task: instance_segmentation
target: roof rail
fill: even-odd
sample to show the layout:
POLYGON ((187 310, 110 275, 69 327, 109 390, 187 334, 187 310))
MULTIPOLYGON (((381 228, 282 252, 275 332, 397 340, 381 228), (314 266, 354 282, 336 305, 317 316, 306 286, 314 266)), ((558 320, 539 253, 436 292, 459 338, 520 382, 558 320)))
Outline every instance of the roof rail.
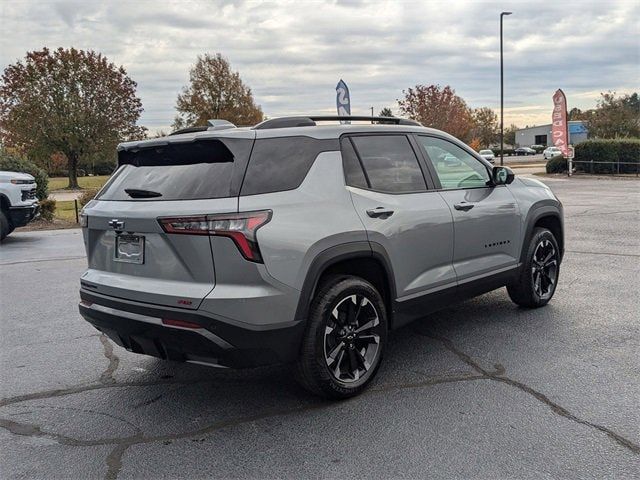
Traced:
POLYGON ((275 118, 264 121, 254 126, 253 129, 262 129, 285 128, 308 126, 315 126, 317 121, 369 121, 378 124, 389 124, 413 126, 422 126, 418 121, 395 117, 363 116, 340 116, 336 115, 330 116, 324 116, 296 116, 275 118))
POLYGON ((207 126, 197 126, 180 129, 169 134, 169 136, 190 133, 205 131, 212 131, 223 130, 227 129, 236 128, 234 124, 226 120, 222 119, 211 119, 207 121, 207 126))

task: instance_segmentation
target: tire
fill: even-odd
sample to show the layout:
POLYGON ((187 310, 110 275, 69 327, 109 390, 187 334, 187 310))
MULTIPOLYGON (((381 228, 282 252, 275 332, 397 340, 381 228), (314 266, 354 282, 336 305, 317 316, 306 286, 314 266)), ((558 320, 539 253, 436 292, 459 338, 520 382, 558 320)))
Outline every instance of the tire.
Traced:
POLYGON ((331 276, 319 287, 310 309, 307 328, 302 343, 300 356, 294 368, 294 373, 297 380, 304 388, 315 394, 326 398, 341 399, 352 397, 362 392, 375 376, 380 365, 386 345, 388 324, 385 305, 380 294, 370 283, 359 277, 347 276, 331 276))
POLYGON ((528 308, 538 308, 547 304, 554 295, 558 282, 560 270, 560 260, 558 243, 554 236, 547 228, 535 228, 531 239, 526 247, 526 259, 516 280, 507 286, 508 293, 512 301, 520 306, 528 308))
POLYGON ((5 212, 4 211, 0 211, 0 241, 4 241, 4 240, 13 230, 13 229, 10 224, 5 212))

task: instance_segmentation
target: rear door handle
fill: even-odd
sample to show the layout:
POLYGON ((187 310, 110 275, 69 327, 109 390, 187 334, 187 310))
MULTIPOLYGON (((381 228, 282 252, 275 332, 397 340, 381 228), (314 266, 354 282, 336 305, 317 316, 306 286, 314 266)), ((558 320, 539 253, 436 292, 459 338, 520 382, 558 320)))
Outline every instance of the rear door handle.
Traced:
POLYGON ((374 209, 369 209, 366 211, 367 215, 373 218, 381 218, 385 219, 393 215, 394 211, 394 210, 389 209, 382 207, 378 207, 374 209))
POLYGON ((466 202, 463 201, 463 202, 456 204, 454 204, 454 208, 457 210, 462 211, 467 211, 473 208, 475 204, 466 202))

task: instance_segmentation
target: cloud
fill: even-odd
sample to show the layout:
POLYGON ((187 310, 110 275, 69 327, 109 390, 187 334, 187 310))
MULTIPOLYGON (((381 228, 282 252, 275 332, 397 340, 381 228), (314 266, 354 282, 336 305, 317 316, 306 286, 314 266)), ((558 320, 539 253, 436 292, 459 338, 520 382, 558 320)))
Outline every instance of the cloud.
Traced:
POLYGON ((635 1, 601 2, 556 2, 376 1, 302 1, 263 2, 255 1, 132 2, 42 1, 5 2, 0 11, 3 28, 0 37, 0 64, 2 68, 24 56, 26 50, 63 46, 99 50, 125 69, 136 82, 145 108, 141 123, 152 128, 165 127, 172 123, 176 96, 188 80, 188 70, 200 53, 221 51, 252 89, 257 101, 269 117, 291 113, 332 112, 334 105, 334 86, 343 77, 351 89, 354 113, 368 113, 371 106, 397 108, 395 100, 402 96, 402 90, 420 83, 450 84, 472 107, 499 105, 499 12, 505 8, 515 13, 505 19, 505 123, 545 123, 550 113, 552 92, 561 87, 567 94, 570 106, 592 107, 602 90, 632 91, 640 77, 639 24, 640 4, 635 1))

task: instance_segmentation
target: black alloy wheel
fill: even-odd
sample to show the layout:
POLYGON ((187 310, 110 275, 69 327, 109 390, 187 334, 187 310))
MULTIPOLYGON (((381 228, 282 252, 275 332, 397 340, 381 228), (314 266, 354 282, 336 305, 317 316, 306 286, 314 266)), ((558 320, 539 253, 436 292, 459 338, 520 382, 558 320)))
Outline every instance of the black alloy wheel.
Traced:
POLYGON ((336 380, 346 383, 357 381, 368 372, 376 359, 380 345, 380 323, 378 313, 373 303, 363 294, 353 294, 340 299, 327 320, 324 337, 324 357, 327 366, 336 380))

